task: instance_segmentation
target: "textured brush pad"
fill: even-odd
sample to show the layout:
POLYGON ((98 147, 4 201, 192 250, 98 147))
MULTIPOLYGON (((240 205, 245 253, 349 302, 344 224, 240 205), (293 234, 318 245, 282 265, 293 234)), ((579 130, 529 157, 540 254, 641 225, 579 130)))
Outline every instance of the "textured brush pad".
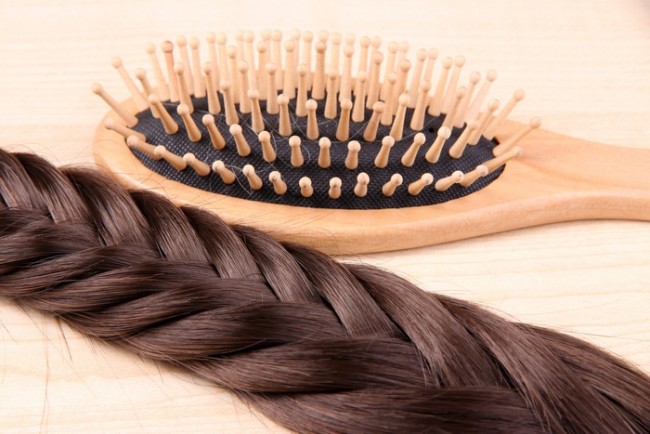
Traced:
MULTIPOLYGON (((332 142, 330 150, 332 165, 326 169, 318 167, 319 144, 306 138, 307 117, 295 117, 295 98, 289 105, 293 135, 301 137, 304 165, 295 169, 290 162, 289 138, 278 134, 278 116, 266 115, 264 101, 260 101, 266 127, 277 154, 276 160, 272 163, 264 161, 257 133, 252 130, 250 115, 239 114, 239 122, 252 151, 248 157, 239 156, 222 112, 215 116, 216 124, 226 141, 225 149, 217 150, 212 146, 209 135, 200 120, 207 112, 207 98, 194 99, 193 117, 203 136, 198 143, 189 142, 183 122, 176 112, 177 103, 165 103, 165 107, 180 127, 175 135, 167 135, 158 119, 153 118, 148 110, 138 114, 139 123, 133 129, 144 134, 152 145, 162 145, 175 154, 181 156, 189 152, 210 166, 215 160, 220 160, 237 175, 237 182, 227 185, 216 172, 202 178, 191 167, 179 172, 163 160, 155 160, 137 151, 133 151, 147 168, 167 178, 198 189, 248 200, 295 206, 340 209, 377 209, 422 206, 442 203, 468 195, 483 188, 495 180, 503 172, 503 167, 465 187, 457 184, 443 192, 436 191, 433 185, 428 186, 417 196, 410 195, 407 190, 409 184, 417 180, 425 173, 431 173, 435 180, 448 176, 458 169, 465 173, 473 170, 476 166, 493 158, 492 150, 497 143, 482 137, 476 146, 468 145, 460 160, 449 157, 449 149, 461 133, 463 128, 453 129, 451 137, 446 141, 438 162, 434 164, 427 162, 424 155, 436 136, 445 116, 434 118, 427 115, 422 133, 426 134, 426 142, 421 147, 412 168, 401 165, 401 157, 411 144, 416 133, 408 127, 413 110, 407 109, 403 138, 395 143, 391 151, 388 166, 382 169, 375 168, 374 160, 381 147, 381 139, 389 134, 390 126, 379 126, 376 142, 365 142, 362 137, 366 123, 350 122, 350 138, 342 142, 335 139, 338 119, 329 120, 323 117, 323 104, 319 104, 318 115, 320 137, 329 137, 332 142), (361 145, 358 167, 354 170, 347 169, 344 164, 348 151, 347 144, 352 140, 358 140, 361 145), (253 165, 264 184, 261 190, 253 191, 241 169, 247 164, 253 165), (403 183, 391 197, 383 196, 381 188, 396 172, 403 176, 403 183), (280 171, 288 189, 284 195, 276 194, 267 176, 274 170, 280 171), (353 192, 360 172, 368 173, 370 180, 366 197, 357 197, 353 192), (335 176, 342 180, 342 196, 334 200, 328 196, 329 182, 335 176), (314 194, 306 199, 300 194, 299 179, 305 175, 311 178, 314 194)), ((366 110, 365 119, 369 119, 373 111, 366 110)))

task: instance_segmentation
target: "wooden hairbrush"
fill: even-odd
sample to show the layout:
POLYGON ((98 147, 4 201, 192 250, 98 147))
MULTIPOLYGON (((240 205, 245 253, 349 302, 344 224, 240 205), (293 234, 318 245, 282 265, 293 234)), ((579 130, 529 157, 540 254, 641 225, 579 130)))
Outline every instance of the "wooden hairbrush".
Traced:
POLYGON ((381 40, 331 34, 294 33, 283 41, 280 31, 264 31, 256 44, 253 32, 238 33, 232 46, 223 34, 207 36, 206 64, 201 64, 200 40, 179 38, 176 45, 167 40, 160 46, 165 62, 160 62, 154 45, 147 47, 156 84, 152 86, 144 70, 135 71, 142 88, 137 87, 118 57, 112 62, 132 94, 132 99, 119 104, 97 83, 92 89, 113 108, 98 128, 94 151, 96 161, 128 186, 158 190, 177 202, 198 205, 218 212, 226 221, 257 226, 281 240, 305 243, 329 253, 342 254, 397 250, 560 221, 608 218, 650 220, 650 151, 607 146, 540 130, 538 117, 524 125, 506 119, 524 93, 519 89, 500 111, 498 101, 485 98, 496 73, 470 74, 464 87, 461 79, 464 57, 437 59, 437 50, 419 50, 413 62, 408 59, 409 44, 389 43, 382 53, 381 40))

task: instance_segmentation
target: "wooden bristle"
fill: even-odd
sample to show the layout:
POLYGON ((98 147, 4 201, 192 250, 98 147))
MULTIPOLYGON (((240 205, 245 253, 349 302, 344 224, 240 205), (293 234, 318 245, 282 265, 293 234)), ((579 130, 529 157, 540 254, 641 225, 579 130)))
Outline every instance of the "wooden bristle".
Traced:
POLYGON ((151 158, 155 160, 160 160, 162 157, 155 152, 156 146, 150 144, 136 135, 131 135, 126 138, 126 142, 129 147, 137 150, 145 154, 151 158))
MULTIPOLYGON (((215 74, 215 68, 209 63, 205 63, 203 69, 206 79, 206 93, 208 101, 208 109, 209 113, 213 114, 217 114, 221 112, 221 104, 217 92, 217 88, 215 82, 213 78, 213 74, 215 74)), ((216 69, 218 72, 218 67, 216 69)))
POLYGON ((365 117, 365 104, 366 92, 365 90, 366 86, 367 76, 366 72, 362 71, 358 75, 355 82, 355 93, 354 91, 355 99, 353 111, 352 118, 353 122, 363 122, 365 117))
POLYGON ((478 165, 475 169, 469 172, 464 174, 463 178, 459 183, 464 187, 468 187, 481 177, 486 176, 489 172, 488 168, 484 165, 478 165))
POLYGON ((359 159, 359 153, 361 149, 361 146, 359 142, 355 140, 349 142, 348 147, 348 152, 347 156, 345 160, 345 167, 348 169, 353 170, 358 167, 359 159))
POLYGON ((243 167, 242 172, 246 177, 248 181, 249 185, 252 190, 259 190, 262 188, 263 184, 262 180, 257 174, 254 167, 248 164, 243 167))
POLYGON ((403 181, 403 176, 397 173, 392 175, 389 181, 385 183, 382 187, 382 193, 387 197, 392 197, 398 187, 402 185, 403 181))
POLYGON ((312 66, 312 51, 313 33, 309 31, 305 31, 302 36, 303 44, 303 48, 300 54, 301 56, 301 63, 307 66, 307 71, 306 82, 308 87, 310 88, 312 81, 312 76, 313 76, 311 68, 312 66))
POLYGON ((238 105, 241 101, 241 92, 240 73, 238 69, 238 52, 236 46, 228 46, 227 49, 228 67, 230 76, 231 88, 231 95, 234 103, 238 105))
MULTIPOLYGON (((183 81, 186 88, 188 92, 194 88, 193 83, 193 78, 191 64, 189 56, 189 52, 187 46, 187 39, 182 35, 178 37, 176 42, 179 49, 180 56, 181 58, 181 62, 184 66, 183 81)), ((181 84, 180 80, 178 84, 180 90, 181 84)))
POLYGON ((166 41, 162 43, 161 48, 164 54, 167 72, 167 76, 169 81, 169 98, 171 102, 179 102, 178 86, 178 82, 176 74, 174 70, 174 58, 173 54, 174 46, 171 41, 166 41))
POLYGON ((499 156, 487 161, 482 164, 488 168, 488 173, 491 173, 503 165, 509 160, 519 156, 522 154, 522 149, 518 147, 514 147, 505 152, 499 156))
POLYGON ((278 30, 273 30, 271 37, 272 41, 271 62, 277 66, 278 70, 277 74, 275 76, 275 85, 276 89, 282 89, 283 83, 283 69, 281 48, 282 36, 282 32, 278 30))
POLYGON ((481 109, 483 102, 487 96, 492 83, 496 80, 497 74, 495 70, 489 70, 477 94, 471 103, 467 111, 466 115, 466 119, 474 119, 477 115, 481 109))
POLYGON ((266 110, 268 114, 273 115, 278 114, 279 110, 277 103, 277 89, 276 80, 277 66, 273 63, 268 63, 265 68, 267 75, 268 84, 267 93, 267 99, 266 110))
POLYGON ((264 130, 265 128, 264 120, 262 114, 259 101, 259 91, 255 89, 250 89, 247 95, 250 101, 251 107, 251 126, 254 132, 258 133, 264 130))
POLYGON ((396 114, 399 109, 399 105, 394 104, 394 101, 398 101, 399 104, 399 99, 402 95, 406 95, 408 99, 406 101, 406 107, 409 107, 410 98, 408 95, 407 83, 409 72, 411 68, 411 62, 407 60, 403 60, 399 65, 398 71, 397 80, 393 89, 391 99, 393 100, 393 114, 397 115, 396 114))
POLYGON ((216 125, 214 116, 210 114, 205 114, 202 119, 202 122, 208 131, 213 147, 217 150, 221 150, 225 148, 226 142, 223 136, 216 125))
POLYGON ((539 128, 541 125, 541 118, 535 117, 530 120, 529 124, 522 128, 515 134, 511 137, 494 148, 493 151, 494 155, 498 157, 516 145, 519 141, 533 130, 539 128))
POLYGON ((307 85, 308 87, 308 79, 309 69, 306 64, 300 64, 298 67, 298 87, 296 103, 296 116, 301 117, 305 117, 307 114, 306 104, 308 92, 307 85))
POLYGON ((320 40, 316 45, 316 68, 314 72, 312 87, 311 97, 318 100, 325 98, 325 52, 327 47, 325 43, 320 40))
MULTIPOLYGON (((150 43, 146 48, 151 67, 134 69, 132 79, 119 56, 111 61, 132 98, 128 104, 121 105, 97 83, 91 89, 115 111, 106 118, 104 127, 122 136, 138 158, 153 158, 145 165, 178 181, 242 198, 260 189, 261 201, 273 196, 282 204, 281 195, 296 196, 294 204, 320 207, 322 199, 333 208, 373 208, 379 205, 367 194, 381 194, 387 207, 414 206, 442 202, 477 191, 498 178, 494 172, 522 152, 517 146, 524 137, 542 124, 540 118, 533 118, 528 125, 506 138, 494 136, 525 93, 519 89, 499 111, 499 101, 488 98, 488 92, 497 75, 495 71, 464 73, 465 57, 441 57, 435 48, 412 47, 407 41, 394 40, 383 44, 380 38, 333 32, 263 30, 258 34, 239 30, 230 39, 223 33, 207 33, 203 38, 179 36, 174 42, 165 41, 159 46, 150 43), (214 186, 212 171, 232 187, 214 186), (169 172, 168 164, 180 172, 188 166, 193 169, 180 176, 169 172), (186 134, 165 139, 160 133, 161 127, 170 136, 183 129, 186 134), (187 176, 211 177, 199 182, 187 182, 187 176)), ((122 139, 111 132, 111 139, 122 139)))
POLYGON ((422 133, 417 133, 413 138, 412 143, 408 149, 403 155, 401 159, 402 165, 406 167, 412 167, 414 163, 420 148, 426 141, 426 136, 422 133))
POLYGON ((209 80, 213 89, 219 89, 220 85, 220 80, 221 76, 217 51, 216 42, 216 36, 213 32, 206 34, 206 40, 208 44, 209 62, 204 63, 210 67, 210 73, 204 72, 207 78, 206 83, 206 91, 208 91, 208 82, 209 80))
MULTIPOLYGON (((413 71, 412 77, 409 85, 408 86, 408 91, 410 100, 409 103, 409 108, 416 108, 420 91, 420 85, 425 62, 427 58, 427 51, 423 49, 418 50, 416 60, 417 60, 415 68, 413 71)), ((422 104, 426 104, 426 96, 428 93, 428 88, 425 95, 425 100, 422 104)))
POLYGON ((277 103, 279 107, 279 134, 285 137, 291 136, 292 132, 291 124, 288 106, 289 102, 289 99, 286 95, 282 94, 277 97, 277 103))
POLYGON ((247 114, 251 112, 251 102, 248 93, 250 89, 249 76, 249 67, 248 63, 244 61, 240 61, 238 64, 239 78, 239 90, 240 102, 239 111, 243 114, 247 114))
POLYGON ((380 92, 380 100, 387 101, 391 97, 392 93, 392 88, 389 88, 390 83, 389 79, 389 75, 394 74, 395 79, 393 83, 396 81, 397 77, 394 73, 395 68, 396 56, 399 48, 399 44, 393 41, 387 44, 387 48, 388 52, 384 66, 384 71, 382 79, 382 84, 380 92))
POLYGON ((209 166, 205 163, 197 159, 194 154, 190 153, 186 153, 183 157, 183 159, 187 164, 189 166, 200 176, 204 177, 210 174, 211 170, 209 166))
POLYGON ((120 105, 111 95, 107 93, 101 85, 95 82, 91 87, 92 92, 99 96, 121 117, 126 123, 127 127, 133 127, 137 125, 138 121, 137 117, 133 115, 120 105))
POLYGON ((310 140, 314 140, 318 139, 319 135, 319 129, 317 116, 316 112, 317 108, 317 101, 311 99, 306 102, 307 116, 308 116, 307 131, 307 136, 310 140))
POLYGON ((193 113, 194 109, 190 93, 188 88, 187 81, 185 78, 186 74, 186 68, 183 64, 177 63, 174 67, 174 71, 176 75, 179 88, 179 94, 180 102, 187 107, 190 114, 193 113))
POLYGON ((295 84, 296 79, 295 75, 296 71, 294 52, 296 46, 294 42, 290 40, 285 42, 285 66, 284 71, 283 92, 289 99, 293 99, 296 95, 296 91, 295 84))
POLYGON ((180 116, 185 126, 188 138, 192 142, 196 142, 201 141, 202 135, 198 127, 191 116, 189 108, 184 104, 180 104, 177 108, 177 112, 180 116))
POLYGON ((302 152, 301 141, 300 137, 296 136, 291 136, 289 139, 289 144, 291 152, 291 165, 294 167, 301 167, 304 163, 304 157, 302 152))
POLYGON ((331 43, 329 64, 331 68, 338 71, 339 67, 339 57, 340 49, 341 37, 340 33, 334 33, 330 39, 331 43))
POLYGON ((337 115, 337 92, 338 72, 334 70, 330 70, 327 76, 326 100, 324 112, 324 117, 328 119, 335 119, 337 115))
POLYGON ((353 45, 346 45, 344 48, 344 60, 343 71, 341 79, 340 88, 340 92, 339 96, 340 100, 348 99, 352 99, 352 66, 354 51, 353 45))
POLYGON ((427 59, 423 79, 432 83, 433 73, 435 63, 438 57, 438 52, 436 48, 432 48, 427 51, 427 59))
POLYGON ((338 199, 341 195, 341 191, 342 181, 339 177, 334 177, 330 179, 329 186, 328 196, 333 199, 338 199))
POLYGON ((454 105, 454 100, 457 96, 456 91, 462 68, 465 64, 465 60, 464 56, 458 56, 454 59, 454 63, 449 82, 446 89, 445 96, 442 103, 442 113, 449 113, 454 105))
POLYGON ((428 150, 425 155, 425 159, 430 163, 434 163, 438 162, 443 146, 445 142, 451 135, 451 130, 447 127, 443 126, 438 129, 436 138, 428 150))
POLYGON ((190 44, 192 56, 192 63, 193 85, 193 93, 195 97, 200 98, 205 97, 206 93, 206 88, 201 71, 201 62, 199 49, 200 43, 198 38, 194 37, 190 39, 190 44))
POLYGON ((464 176, 463 171, 455 171, 450 175, 446 177, 440 179, 435 183, 434 188, 438 191, 442 192, 445 191, 455 184, 459 183, 463 180, 464 176))
POLYGON ((385 168, 388 164, 390 151, 395 143, 395 139, 390 136, 385 136, 382 140, 380 150, 375 159, 374 163, 377 168, 385 168))
POLYGON ((156 49, 155 45, 151 43, 147 45, 146 50, 149 55, 151 65, 154 72, 155 81, 156 85, 156 90, 158 94, 162 100, 169 100, 169 88, 167 83, 164 77, 160 63, 157 55, 156 54, 156 49))
POLYGON ((271 163, 275 161, 276 157, 276 152, 271 142, 271 134, 267 131, 263 131, 258 134, 258 138, 261 145, 263 158, 266 162, 271 163))
POLYGON ((410 46, 409 42, 404 40, 405 41, 400 41, 398 51, 397 63, 398 65, 406 59, 409 49, 410 51, 410 46))
POLYGON ((369 177, 364 171, 357 176, 357 182, 354 189, 354 194, 358 197, 365 197, 368 192, 368 185, 370 181, 369 177))
POLYGON ((431 87, 431 83, 427 81, 423 81, 420 85, 419 90, 417 94, 417 98, 411 120, 410 127, 412 130, 419 131, 423 129, 426 111, 428 100, 428 93, 431 87))
POLYGON ((287 185, 283 180, 279 171, 272 171, 269 175, 269 180, 273 185, 274 190, 276 194, 281 195, 285 194, 287 190, 287 185))
POLYGON ((442 125, 449 128, 453 128, 453 122, 456 114, 461 104, 467 93, 466 87, 459 87, 455 92, 455 98, 453 102, 449 111, 447 111, 442 125))
POLYGON ((468 123, 466 127, 456 141, 449 150, 449 154, 451 158, 457 159, 461 158, 466 148, 470 135, 476 130, 477 126, 477 122, 473 120, 468 123))
MULTIPOLYGON (((228 69, 227 64, 227 37, 223 32, 216 34, 216 40, 218 48, 219 64, 219 72, 221 80, 229 80, 230 78, 228 69)), ((219 86, 216 87, 219 88, 219 86)))
POLYGON ((221 84, 221 88, 223 95, 225 115, 226 124, 231 125, 239 123, 239 116, 235 107, 233 95, 232 88, 230 81, 226 80, 222 80, 221 84))
POLYGON ((268 46, 266 41, 262 40, 257 43, 256 49, 258 53, 258 65, 256 73, 257 87, 260 93, 260 100, 264 101, 267 100, 268 96, 269 78, 265 68, 269 61, 268 46))
POLYGON ((248 31, 244 33, 244 59, 249 66, 249 75, 248 79, 250 87, 257 90, 258 86, 256 74, 256 68, 254 52, 254 44, 255 36, 252 31, 248 31))
MULTIPOLYGON (((154 90, 149 81, 145 70, 141 68, 137 68, 135 72, 135 76, 140 82, 144 92, 144 95, 148 95, 154 93, 154 90)), ((147 99, 145 99, 147 106, 151 111, 153 117, 158 118, 159 116, 156 110, 152 108, 147 99)))
POLYGON ((407 106, 409 99, 408 94, 403 94, 399 96, 397 113, 395 117, 390 131, 390 135, 396 140, 401 140, 403 136, 403 132, 406 112, 407 106))
POLYGON ((381 116, 385 109, 385 103, 378 101, 373 106, 373 112, 371 118, 368 122, 364 131, 363 137, 365 141, 374 141, 376 138, 381 116))
POLYGON ((453 64, 453 59, 448 57, 443 60, 442 65, 442 71, 439 78, 434 94, 431 96, 429 105, 428 114, 431 116, 438 116, 442 113, 442 109, 444 94, 445 89, 449 72, 453 64))
POLYGON ((519 89, 514 92, 513 96, 506 105, 492 121, 488 125, 483 135, 489 140, 493 139, 499 127, 507 117, 512 111, 518 102, 524 98, 525 92, 521 89, 519 89))
POLYGON ((130 136, 134 136, 138 138, 138 139, 142 141, 146 141, 145 135, 139 132, 133 130, 117 122, 110 118, 109 118, 103 123, 106 129, 114 131, 119 134, 126 138, 130 136))
POLYGON ((151 94, 148 99, 150 104, 155 108, 159 116, 159 119, 162 124, 165 131, 168 135, 170 135, 177 133, 179 129, 178 125, 167 111, 156 94, 151 94))
POLYGON ((187 165, 186 161, 181 157, 169 151, 164 147, 164 146, 160 145, 155 147, 154 152, 155 156, 163 159, 178 171, 182 171, 186 169, 187 165))
POLYGON ((386 92, 388 96, 385 101, 386 101, 386 108, 383 113, 381 119, 381 124, 387 126, 392 124, 393 120, 393 114, 394 112, 393 107, 396 102, 396 100, 392 97, 393 91, 397 81, 397 74, 393 72, 388 73, 387 81, 386 92))
POLYGON ((216 160, 212 165, 212 170, 220 176, 222 180, 225 184, 233 184, 236 180, 236 176, 234 172, 227 168, 222 160, 216 160))
POLYGON ((112 65, 118 72, 123 81, 130 93, 139 111, 147 110, 149 106, 146 100, 135 84, 134 82, 124 67, 122 60, 118 57, 114 57, 112 61, 112 65))
POLYGON ((479 117, 477 122, 478 126, 470 136, 468 144, 473 145, 477 144, 483 132, 492 118, 494 113, 499 106, 499 100, 494 99, 489 102, 487 109, 480 113, 479 117))
POLYGON ((408 193, 414 196, 419 195, 422 190, 433 182, 433 176, 429 173, 425 173, 417 180, 408 185, 408 193))
POLYGON ((238 154, 243 157, 247 156, 251 153, 251 149, 249 144, 243 134, 241 125, 236 124, 230 125, 229 131, 233 138, 234 138, 238 154))
POLYGON ((358 67, 358 72, 366 72, 368 64, 368 50, 371 42, 369 36, 363 36, 360 40, 360 53, 358 67))
POLYGON ((324 137, 319 140, 319 152, 318 163, 319 167, 324 168, 329 168, 331 164, 331 158, 330 154, 331 142, 329 138, 324 137))
POLYGON ((457 111, 456 116, 454 123, 454 127, 461 128, 466 121, 472 120, 467 118, 467 109, 469 105, 475 89, 476 85, 480 80, 481 76, 480 73, 475 71, 476 72, 471 73, 469 79, 469 83, 467 87, 467 91, 466 95, 463 99, 457 111))
POLYGON ((383 55, 379 52, 377 52, 373 55, 372 60, 369 75, 368 73, 369 80, 367 88, 367 94, 366 107, 370 109, 379 98, 379 79, 381 66, 380 66, 383 60, 383 55))
POLYGON ((336 135, 337 140, 344 141, 349 139, 350 131, 350 114, 352 107, 352 103, 350 99, 345 99, 340 102, 341 110, 339 121, 337 128, 336 135))
POLYGON ((308 177, 302 177, 299 181, 299 185, 301 194, 302 196, 307 198, 312 196, 314 192, 312 185, 311 179, 308 177))

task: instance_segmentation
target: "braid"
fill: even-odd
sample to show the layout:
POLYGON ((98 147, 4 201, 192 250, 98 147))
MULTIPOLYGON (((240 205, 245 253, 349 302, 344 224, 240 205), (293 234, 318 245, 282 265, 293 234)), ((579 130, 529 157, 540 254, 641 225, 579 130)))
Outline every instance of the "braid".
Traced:
POLYGON ((325 255, 299 245, 280 244, 267 235, 249 227, 227 225, 215 215, 193 207, 177 207, 163 197, 147 191, 127 191, 99 172, 74 168, 59 170, 35 155, 0 153, 0 294, 18 303, 60 318, 82 333, 128 349, 139 355, 180 367, 231 391, 280 424, 298 432, 502 432, 613 433, 650 431, 650 378, 620 360, 580 340, 545 329, 506 320, 468 302, 426 292, 388 272, 364 265, 339 263, 325 255))

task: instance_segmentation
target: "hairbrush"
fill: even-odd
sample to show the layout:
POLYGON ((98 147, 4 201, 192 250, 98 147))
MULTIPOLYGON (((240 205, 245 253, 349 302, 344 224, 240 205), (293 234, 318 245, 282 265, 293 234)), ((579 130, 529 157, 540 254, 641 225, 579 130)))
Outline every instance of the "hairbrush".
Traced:
POLYGON ((232 45, 225 34, 208 34, 203 53, 200 39, 183 37, 147 48, 153 81, 142 68, 134 71, 139 87, 118 57, 112 61, 132 96, 120 104, 96 82, 91 88, 113 108, 99 126, 94 147, 95 160, 127 186, 157 190, 179 203, 198 205, 213 210, 230 223, 244 223, 265 230, 280 240, 306 243, 328 253, 342 254, 397 250, 555 222, 586 219, 650 219, 650 151, 608 146, 541 130, 539 117, 525 125, 507 119, 525 93, 519 88, 505 105, 487 95, 497 72, 463 74, 464 56, 439 58, 437 49, 419 49, 411 61, 408 42, 382 44, 380 39, 333 33, 292 32, 286 39, 277 31, 264 31, 256 42, 254 32, 237 32, 232 45))

